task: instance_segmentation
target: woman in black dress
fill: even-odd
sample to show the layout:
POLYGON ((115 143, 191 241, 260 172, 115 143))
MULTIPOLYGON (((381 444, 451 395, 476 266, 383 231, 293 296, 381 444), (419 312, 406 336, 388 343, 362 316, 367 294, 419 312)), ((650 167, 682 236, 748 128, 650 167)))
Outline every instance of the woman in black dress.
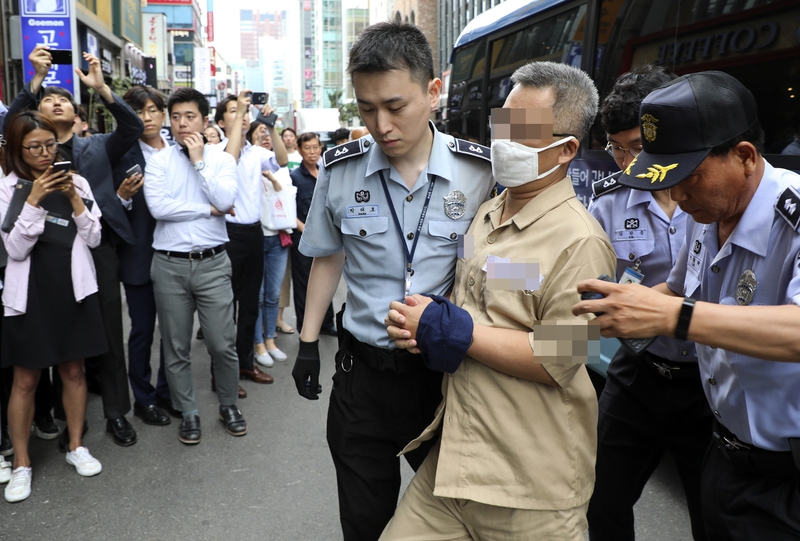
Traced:
POLYGON ((14 194, 31 181, 30 191, 10 233, 2 232, 2 238, 9 255, 3 292, 4 317, 0 359, 3 366, 14 366, 14 375, 8 414, 10 433, 15 452, 12 477, 5 491, 5 499, 10 502, 22 501, 29 496, 32 474, 28 446, 34 411, 34 395, 42 369, 56 365, 63 381, 63 402, 70 439, 67 462, 75 467, 80 475, 91 476, 100 473, 102 466, 81 443, 87 400, 83 363, 85 357, 104 353, 107 348, 97 297, 97 283, 90 249, 101 242, 99 212, 87 180, 77 175, 53 170, 58 148, 56 127, 37 112, 22 112, 13 118, 6 133, 7 143, 1 155, 4 172, 9 176, 0 181, 0 214, 5 219, 14 194))

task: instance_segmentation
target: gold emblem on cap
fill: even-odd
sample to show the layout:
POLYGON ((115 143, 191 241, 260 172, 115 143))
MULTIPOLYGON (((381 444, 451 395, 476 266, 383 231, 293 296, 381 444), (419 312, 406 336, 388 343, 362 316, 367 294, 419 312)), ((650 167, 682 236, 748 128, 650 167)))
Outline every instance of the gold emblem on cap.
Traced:
POLYGON ((635 164, 638 158, 638 155, 633 158, 633 159, 629 164, 624 171, 625 176, 626 175, 630 175, 632 166, 635 164))
POLYGON ((678 166, 678 162, 667 166, 663 166, 656 164, 648 168, 648 172, 636 175, 637 178, 651 178, 651 184, 657 182, 655 181, 661 182, 664 180, 667 173, 678 166))
POLYGON ((645 137, 649 142, 653 142, 656 138, 656 133, 657 127, 655 124, 659 120, 650 114, 646 114, 641 117, 642 125, 642 129, 645 137))

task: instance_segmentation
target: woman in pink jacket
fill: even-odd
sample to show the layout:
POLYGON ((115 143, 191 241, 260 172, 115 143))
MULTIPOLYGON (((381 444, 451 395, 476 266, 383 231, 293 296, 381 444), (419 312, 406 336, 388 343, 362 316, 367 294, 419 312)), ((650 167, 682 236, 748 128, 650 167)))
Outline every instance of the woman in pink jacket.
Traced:
POLYGON ((1 232, 9 256, 3 293, 4 317, 0 359, 3 366, 14 366, 14 375, 8 414, 10 433, 15 453, 12 476, 5 490, 5 499, 10 502, 22 501, 30 495, 32 471, 27 447, 34 414, 34 394, 42 369, 57 366, 63 382, 63 402, 70 439, 67 462, 75 467, 80 475, 91 476, 100 473, 102 466, 81 443, 87 398, 83 364, 84 357, 102 354, 107 348, 97 296, 97 283, 90 248, 99 245, 101 237, 98 205, 92 203, 93 197, 90 186, 84 178, 68 172, 55 172, 52 165, 58 153, 57 131, 54 125, 37 112, 24 112, 13 118, 5 135, 7 142, 1 155, 3 170, 8 176, 0 181, 0 215, 5 220, 14 193, 30 181, 30 192, 10 233, 1 232), (77 230, 72 241, 64 234, 67 229, 77 230), (57 215, 58 204, 73 211, 57 215))

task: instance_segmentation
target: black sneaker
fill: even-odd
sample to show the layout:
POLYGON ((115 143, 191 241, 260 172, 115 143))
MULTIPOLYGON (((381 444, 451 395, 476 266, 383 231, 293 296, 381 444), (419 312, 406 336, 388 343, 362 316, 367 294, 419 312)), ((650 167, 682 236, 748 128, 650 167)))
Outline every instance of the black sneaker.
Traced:
MULTIPOLYGON (((68 428, 65 427, 58 439, 58 447, 59 451, 65 453, 68 451, 69 443, 69 433, 68 428)), ((88 431, 88 423, 85 419, 84 423, 82 435, 85 435, 88 431)))
POLYGON ((52 416, 49 412, 34 416, 34 430, 38 438, 45 440, 52 440, 58 438, 61 432, 60 426, 56 425, 52 416))
POLYGON ((2 430, 2 442, 0 442, 0 456, 6 457, 14 454, 12 443, 7 429, 5 426, 2 430))

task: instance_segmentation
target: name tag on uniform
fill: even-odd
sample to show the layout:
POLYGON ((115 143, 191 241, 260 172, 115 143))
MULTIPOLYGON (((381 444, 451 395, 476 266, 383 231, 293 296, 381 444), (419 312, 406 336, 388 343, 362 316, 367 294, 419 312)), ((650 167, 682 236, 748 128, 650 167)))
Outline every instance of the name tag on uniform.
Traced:
POLYGON ((379 216, 379 205, 354 205, 352 206, 346 206, 346 218, 358 218, 375 216, 379 216))
POLYGON ((630 230, 625 229, 621 230, 615 230, 615 241, 642 240, 647 240, 647 229, 636 229, 630 230))
POLYGON ((515 259, 498 257, 490 254, 487 258, 486 262, 482 269, 486 274, 486 289, 493 290, 503 290, 507 291, 522 290, 529 292, 537 292, 545 278, 539 273, 540 267, 538 260, 532 259, 515 259))

